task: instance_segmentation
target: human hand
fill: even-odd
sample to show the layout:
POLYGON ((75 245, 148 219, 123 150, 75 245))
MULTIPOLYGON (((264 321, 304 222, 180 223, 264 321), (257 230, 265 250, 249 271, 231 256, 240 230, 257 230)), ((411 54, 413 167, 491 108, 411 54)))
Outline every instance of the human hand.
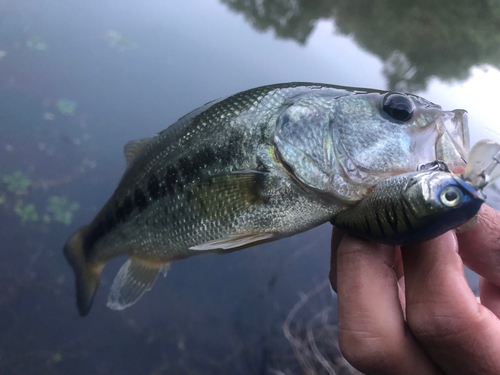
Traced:
POLYGON ((330 278, 333 289, 338 293, 339 341, 341 350, 346 359, 359 370, 367 374, 500 374, 500 213, 484 204, 479 213, 477 225, 470 232, 457 235, 452 231, 430 241, 400 248, 371 242, 342 233, 334 228, 332 239, 332 256, 330 278), (480 275, 480 303, 469 287, 463 272, 463 263, 480 275))

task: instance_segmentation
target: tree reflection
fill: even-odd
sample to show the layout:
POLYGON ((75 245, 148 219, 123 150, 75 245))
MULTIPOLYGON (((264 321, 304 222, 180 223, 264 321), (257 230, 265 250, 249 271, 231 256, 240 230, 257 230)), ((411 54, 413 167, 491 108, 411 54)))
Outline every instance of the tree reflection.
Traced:
POLYGON ((248 21, 258 30, 272 29, 278 37, 296 40, 299 44, 304 44, 320 19, 333 19, 337 33, 352 36, 361 47, 379 56, 384 62, 384 71, 390 90, 415 91, 425 88, 430 78, 435 76, 443 80, 462 80, 467 78, 471 67, 486 64, 500 68, 500 2, 493 0, 457 0, 452 3, 427 0, 417 2, 406 0, 396 2, 388 0, 367 1, 363 0, 220 0, 235 11, 244 13, 248 21))

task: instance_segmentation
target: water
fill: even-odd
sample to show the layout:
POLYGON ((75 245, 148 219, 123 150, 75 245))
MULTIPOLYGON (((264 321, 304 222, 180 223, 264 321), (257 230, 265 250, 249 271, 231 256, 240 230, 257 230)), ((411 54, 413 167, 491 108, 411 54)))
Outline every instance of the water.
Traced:
MULTIPOLYGON (((433 2, 370 2, 346 0, 333 2, 309 1, 121 1, 5 0, 0 3, 0 91, 0 177, 22 172, 16 191, 22 192, 23 175, 33 183, 23 195, 6 192, 6 183, 0 186, 5 201, 0 207, 0 234, 2 241, 0 272, 0 374, 212 374, 268 374, 272 369, 300 373, 299 366, 281 327, 300 295, 322 285, 328 274, 330 225, 326 225, 298 236, 219 257, 206 255, 175 263, 166 279, 162 279, 139 303, 119 313, 105 308, 107 291, 123 259, 112 262, 106 269, 91 315, 82 320, 77 314, 74 298, 73 274, 61 254, 62 244, 74 230, 91 219, 111 194, 125 167, 122 147, 128 140, 151 136, 200 104, 252 87, 280 82, 312 81, 351 86, 399 89, 415 92, 449 109, 462 108, 469 110, 472 142, 485 138, 500 140, 496 112, 500 76, 499 35, 500 8, 488 9, 474 1, 455 2, 453 9, 433 2), (57 207, 50 197, 64 197, 57 207), (30 210, 30 203, 35 206, 37 221, 30 210)), ((324 309, 335 309, 335 303, 325 287, 294 317, 308 319, 324 309)), ((491 204, 500 207, 498 196, 491 192, 491 204)), ((301 336, 295 325, 292 333, 301 336)), ((473 288, 476 279, 469 274, 473 288)))

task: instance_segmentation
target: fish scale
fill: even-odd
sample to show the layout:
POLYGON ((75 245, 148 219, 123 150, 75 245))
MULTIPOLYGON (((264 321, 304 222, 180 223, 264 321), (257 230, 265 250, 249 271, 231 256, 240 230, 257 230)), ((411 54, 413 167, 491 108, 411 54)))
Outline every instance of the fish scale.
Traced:
MULTIPOLYGON (((382 112, 384 97, 394 94, 381 91, 308 83, 288 83, 261 87, 210 102, 188 114, 152 138, 131 142, 125 148, 127 168, 114 194, 90 224, 83 227, 68 240, 63 252, 76 273, 77 301, 80 313, 84 316, 90 309, 104 263, 117 256, 127 254, 129 259, 120 270, 111 289, 108 305, 118 310, 132 304, 153 285, 157 275, 172 261, 205 252, 229 252, 299 233, 326 222, 367 195, 376 184, 389 175, 416 170, 419 163, 432 162, 419 155, 419 150, 460 167, 463 163, 460 153, 441 154, 433 143, 418 146, 418 132, 440 127, 442 122, 452 122, 451 127, 467 126, 461 122, 459 113, 442 111, 440 107, 418 97, 402 94, 415 111, 412 121, 401 122, 387 116, 382 112), (384 134, 395 139, 379 143, 398 158, 387 158, 387 165, 381 166, 377 158, 368 161, 364 147, 374 141, 375 134, 384 134), (410 150, 407 146, 413 140, 417 145, 417 150, 410 150), (362 175, 370 176, 366 183, 358 181, 362 175)), ((449 143, 465 144, 467 140, 448 137, 449 143)))

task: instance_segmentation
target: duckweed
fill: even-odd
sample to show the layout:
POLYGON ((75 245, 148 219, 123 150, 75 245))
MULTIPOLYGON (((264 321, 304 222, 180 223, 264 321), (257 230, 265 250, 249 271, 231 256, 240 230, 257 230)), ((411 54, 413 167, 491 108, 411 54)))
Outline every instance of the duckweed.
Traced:
POLYGON ((61 114, 68 116, 73 116, 75 113, 77 105, 75 101, 63 98, 58 100, 56 104, 61 114))
MULTIPOLYGON (((74 212, 79 211, 80 205, 76 202, 70 202, 67 198, 63 197, 54 196, 49 198, 48 203, 49 203, 48 210, 52 215, 52 220, 63 223, 66 225, 70 225, 72 223, 74 212)), ((51 220, 50 216, 48 220, 51 220)))
POLYGON ((7 190, 16 194, 17 195, 23 195, 27 193, 29 187, 31 186, 32 182, 27 176, 20 171, 17 171, 11 175, 7 175, 2 178, 2 180, 7 186, 7 190))
POLYGON ((45 41, 39 36, 34 36, 32 37, 26 41, 26 47, 33 50, 44 51, 42 50, 47 50, 47 45, 45 41))
POLYGON ((105 42, 107 43, 109 47, 114 48, 120 51, 132 50, 138 47, 137 43, 131 41, 123 36, 122 34, 115 30, 108 30, 104 37, 105 42))
POLYGON ((18 200, 14 208, 14 211, 18 217, 20 217, 22 223, 31 222, 37 222, 39 219, 39 217, 34 204, 26 204, 26 206, 22 200, 18 200))

